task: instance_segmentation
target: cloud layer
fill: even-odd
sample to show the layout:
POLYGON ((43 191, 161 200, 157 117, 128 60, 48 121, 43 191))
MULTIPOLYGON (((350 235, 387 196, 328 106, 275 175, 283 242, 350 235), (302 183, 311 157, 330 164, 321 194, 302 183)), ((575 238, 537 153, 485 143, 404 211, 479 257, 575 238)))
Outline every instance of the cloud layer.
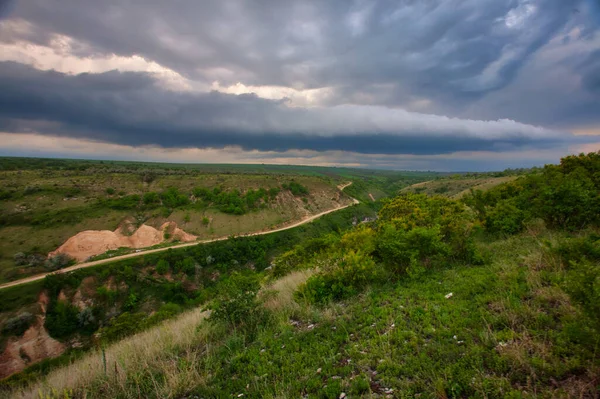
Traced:
POLYGON ((0 26, 0 131, 74 138, 128 146, 157 146, 165 148, 235 148, 262 152, 314 151, 391 156, 438 156, 460 152, 517 153, 532 149, 567 152, 570 147, 597 140, 568 133, 574 131, 600 131, 600 8, 596 0, 436 0, 320 1, 304 0, 247 2, 242 0, 180 1, 172 3, 157 0, 84 2, 75 0, 31 0, 2 2, 0 26))
POLYGON ((488 121, 465 120, 417 113, 377 106, 351 105, 306 108, 290 107, 283 101, 268 100, 252 95, 236 95, 220 93, 177 92, 161 88, 148 74, 116 71, 96 74, 69 75, 53 71, 42 71, 11 62, 0 63, 0 86, 4 88, 0 93, 0 125, 6 131, 26 131, 27 121, 37 121, 36 130, 44 134, 73 136, 128 145, 156 145, 164 147, 203 147, 220 148, 239 145, 242 149, 266 151, 311 150, 320 151, 337 150, 368 154, 445 154, 460 151, 503 151, 532 146, 543 148, 573 141, 573 135, 518 123, 510 120, 488 121))

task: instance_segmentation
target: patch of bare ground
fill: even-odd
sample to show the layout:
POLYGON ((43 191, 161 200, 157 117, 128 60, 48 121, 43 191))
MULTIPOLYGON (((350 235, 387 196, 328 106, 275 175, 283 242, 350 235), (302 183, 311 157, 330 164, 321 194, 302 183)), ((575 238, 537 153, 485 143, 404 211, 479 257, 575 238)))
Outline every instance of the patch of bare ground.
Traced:
POLYGON ((143 224, 132 232, 129 228, 125 229, 121 226, 114 231, 104 230, 91 230, 83 231, 71 237, 67 241, 54 251, 49 253, 49 258, 60 253, 66 254, 80 262, 84 261, 90 257, 123 247, 134 248, 144 248, 159 244, 165 241, 165 232, 169 234, 172 240, 178 240, 184 242, 191 242, 196 240, 196 236, 190 234, 182 230, 173 222, 166 222, 159 229, 143 224))

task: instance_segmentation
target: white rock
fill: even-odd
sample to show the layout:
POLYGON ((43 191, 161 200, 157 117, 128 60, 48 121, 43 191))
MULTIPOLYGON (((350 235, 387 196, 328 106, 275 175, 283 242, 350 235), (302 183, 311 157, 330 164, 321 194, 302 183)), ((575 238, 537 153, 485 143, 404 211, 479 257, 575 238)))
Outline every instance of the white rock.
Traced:
POLYGON ((451 293, 449 293, 446 295, 445 296, 446 299, 448 299, 452 297, 453 295, 452 291, 451 293))

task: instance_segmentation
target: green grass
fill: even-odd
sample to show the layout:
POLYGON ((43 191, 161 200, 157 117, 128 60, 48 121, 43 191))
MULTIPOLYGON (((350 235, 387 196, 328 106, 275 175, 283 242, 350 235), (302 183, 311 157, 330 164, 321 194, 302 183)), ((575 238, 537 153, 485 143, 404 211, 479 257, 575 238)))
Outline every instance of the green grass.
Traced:
POLYGON ((397 398, 593 397, 598 392, 600 375, 599 342, 590 322, 571 301, 560 285, 564 272, 560 264, 541 244, 545 241, 559 242, 563 237, 550 232, 538 237, 527 235, 478 244, 491 263, 481 266, 456 266, 428 271, 417 279, 402 279, 374 285, 362 294, 347 301, 319 308, 303 302, 287 303, 273 310, 271 322, 264 325, 254 337, 217 325, 211 328, 201 325, 189 340, 165 350, 156 358, 146 359, 143 367, 131 366, 116 377, 111 373, 71 387, 76 396, 97 397, 161 397, 166 392, 176 397, 219 397, 276 398, 284 397, 339 398, 343 392, 350 397, 373 397, 390 395, 397 398))

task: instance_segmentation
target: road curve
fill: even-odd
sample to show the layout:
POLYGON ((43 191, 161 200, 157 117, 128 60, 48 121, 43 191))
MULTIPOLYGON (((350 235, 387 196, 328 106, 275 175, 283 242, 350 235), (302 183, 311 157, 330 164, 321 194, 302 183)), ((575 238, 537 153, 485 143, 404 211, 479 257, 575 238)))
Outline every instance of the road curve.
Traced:
MULTIPOLYGON (((40 280, 51 274, 65 273, 80 269, 91 267, 103 264, 153 253, 161 252, 171 249, 181 248, 221 241, 231 238, 229 236, 212 239, 180 244, 166 247, 141 251, 100 260, 81 263, 62 269, 21 279, 0 285, 0 290, 6 288, 24 284, 40 280)), ((270 230, 252 233, 237 235, 234 237, 246 237, 270 234, 291 229, 310 222, 327 214, 341 210, 359 203, 360 202, 353 198, 351 204, 331 209, 303 219, 295 223, 283 227, 270 230)), ((338 186, 338 190, 342 190, 352 184, 350 181, 349 183, 338 186)))

